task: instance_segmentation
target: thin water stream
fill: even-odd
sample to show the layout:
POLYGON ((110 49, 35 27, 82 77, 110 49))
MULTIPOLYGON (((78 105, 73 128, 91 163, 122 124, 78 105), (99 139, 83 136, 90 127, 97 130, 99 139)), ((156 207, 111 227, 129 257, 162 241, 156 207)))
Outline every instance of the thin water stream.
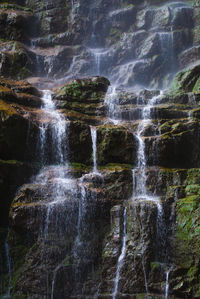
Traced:
POLYGON ((122 242, 121 253, 118 259, 117 266, 116 274, 114 284, 114 289, 112 297, 113 299, 117 299, 116 298, 118 292, 118 288, 120 276, 120 272, 123 265, 124 260, 126 252, 126 245, 127 231, 126 233, 127 227, 127 212, 126 208, 124 208, 123 217, 123 227, 122 242))
POLYGON ((98 171, 97 156, 97 132, 96 127, 91 126, 90 128, 91 132, 92 144, 93 160, 93 172, 95 173, 99 173, 98 171))

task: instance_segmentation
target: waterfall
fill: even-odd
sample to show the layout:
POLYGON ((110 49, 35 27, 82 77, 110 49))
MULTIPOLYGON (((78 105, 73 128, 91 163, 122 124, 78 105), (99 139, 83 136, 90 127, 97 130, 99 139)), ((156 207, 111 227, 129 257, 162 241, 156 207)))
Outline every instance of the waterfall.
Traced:
POLYGON ((94 173, 98 173, 97 162, 97 134, 96 127, 92 127, 91 125, 90 129, 91 131, 92 143, 93 163, 93 171, 94 173))
POLYGON ((108 89, 108 90, 105 96, 105 103, 107 110, 107 116, 110 122, 116 125, 119 124, 120 120, 118 119, 122 117, 120 117, 120 111, 118 107, 119 101, 119 96, 116 90, 116 86, 115 85, 111 85, 108 89))
POLYGON ((146 176, 145 172, 146 170, 146 166, 145 143, 142 136, 145 129, 148 124, 151 124, 151 111, 154 106, 159 100, 162 96, 162 92, 161 91, 160 95, 152 97, 152 99, 150 99, 148 104, 142 108, 142 118, 139 124, 137 129, 136 136, 138 140, 137 162, 137 168, 132 170, 134 184, 135 190, 133 190, 133 195, 134 193, 136 197, 141 197, 145 198, 149 201, 148 191, 147 193, 146 184, 146 176), (135 172, 137 169, 140 171, 140 175, 136 178, 135 177, 135 172))
MULTIPOLYGON (((47 196, 48 201, 46 204, 45 215, 43 215, 44 219, 44 226, 41 230, 41 238, 43 243, 42 248, 43 263, 48 264, 49 262, 48 249, 51 231, 52 231, 52 224, 56 220, 54 231, 60 234, 63 228, 59 228, 59 221, 62 221, 63 216, 61 207, 65 203, 67 194, 75 192, 76 188, 75 182, 70 177, 68 174, 69 168, 67 151, 68 153, 68 143, 67 138, 68 122, 56 109, 56 107, 52 99, 52 93, 48 90, 44 90, 42 99, 43 103, 40 126, 40 149, 42 156, 43 167, 32 183, 41 185, 41 192, 43 196, 47 196), (48 186, 48 194, 45 193, 45 186, 48 186)), ((51 292, 50 287, 48 268, 46 271, 46 285, 47 293, 51 293, 51 298, 54 298, 54 290, 56 275, 61 266, 60 263, 53 272, 53 279, 51 285, 51 292)))
POLYGON ((165 294, 165 299, 168 299, 169 289, 169 276, 170 270, 169 270, 167 271, 166 272, 166 279, 165 294))
POLYGON ((121 253, 118 259, 117 266, 116 274, 114 284, 114 290, 112 296, 113 299, 116 299, 117 294, 118 290, 118 286, 120 278, 120 272, 123 265, 124 260, 126 252, 126 245, 127 231, 126 233, 127 227, 127 213, 126 208, 124 208, 123 217, 123 229, 122 242, 121 253))
MULTIPOLYGON (((13 231, 20 215, 30 217, 35 225, 37 232, 27 226, 37 239, 28 253, 24 264, 27 271, 27 284, 18 280, 14 292, 19 289, 24 296, 32 278, 34 283, 29 296, 37 296, 41 285, 41 296, 52 299, 61 298, 98 297, 110 295, 113 299, 120 297, 144 296, 136 293, 138 289, 149 297, 154 290, 168 299, 170 285, 169 281, 170 275, 167 244, 170 231, 167 226, 170 212, 168 208, 168 188, 164 199, 163 175, 158 185, 154 187, 158 172, 162 172, 156 164, 163 166, 159 156, 157 160, 155 146, 161 141, 164 149, 169 145, 165 140, 178 130, 177 137, 184 141, 184 134, 181 134, 182 121, 176 126, 175 118, 183 114, 181 110, 182 92, 177 97, 177 103, 173 103, 173 93, 168 104, 168 94, 159 106, 163 91, 153 90, 168 85, 171 78, 181 63, 183 51, 192 38, 197 40, 197 34, 192 26, 184 26, 184 18, 178 18, 188 6, 182 2, 142 1, 135 1, 134 5, 127 1, 83 1, 72 0, 58 4, 47 0, 43 6, 28 0, 34 8, 30 11, 22 11, 25 16, 35 12, 34 18, 38 19, 41 34, 30 41, 32 49, 27 46, 24 50, 24 56, 30 57, 30 65, 35 64, 39 75, 47 74, 47 77, 59 78, 55 85, 66 82, 72 78, 81 78, 93 75, 98 76, 105 75, 112 82, 105 95, 104 106, 102 98, 107 87, 103 78, 92 79, 88 91, 87 80, 78 79, 66 88, 68 93, 65 99, 65 86, 57 97, 60 107, 64 107, 61 113, 56 107, 51 90, 43 90, 43 105, 41 110, 29 107, 36 133, 39 126, 38 143, 38 161, 42 164, 41 170, 32 180, 31 184, 25 186, 22 200, 13 204, 13 231), (117 216, 120 223, 120 233, 115 235, 109 229, 109 214, 114 205, 118 205, 120 212, 117 216), (132 263, 130 273, 137 273, 137 265, 141 274, 123 286, 123 295, 121 284, 130 257, 132 263), (138 207, 135 228, 130 217, 131 209, 125 202, 130 201, 133 206, 138 207), (70 152, 68 142, 69 120, 63 115, 67 115, 76 129, 73 131, 70 152), (104 285, 105 279, 103 275, 108 264, 108 290, 104 285), (92 146, 92 158, 76 152, 87 150, 91 152, 92 146), (152 282, 154 275, 158 278, 158 273, 162 274, 159 282, 152 282), (160 269, 151 268, 151 262, 159 263, 160 269), (159 140, 159 129, 167 138, 159 140), (110 271, 116 258, 115 273, 110 271), (152 226, 147 235, 145 229, 146 225, 152 226), (37 257, 38 269, 33 259, 38 251, 37 257), (31 277, 31 271, 35 271, 37 278, 31 277), (120 141, 124 139, 124 148, 119 146, 120 141), (167 136, 168 127, 172 128, 172 132, 167 136), (149 150, 155 151, 147 156, 149 150), (131 190, 131 172, 133 185, 131 190), (91 277, 95 271, 96 278, 91 277), (88 139, 88 128, 91 135, 88 139), (71 286, 72 290, 66 295, 71 286), (93 163, 90 171, 90 162, 93 163)), ((6 259, 9 277, 11 273, 11 267, 8 244, 5 243, 6 259)), ((193 132, 192 111, 188 108, 189 127, 193 132)), ((169 221, 173 224, 176 212, 174 205, 169 221)), ((172 170, 166 174, 166 184, 170 183, 172 170)), ((195 101, 195 96, 191 95, 191 108, 195 101)), ((8 298, 11 292, 9 281, 8 298)), ((198 115, 198 110, 194 111, 194 116, 198 115)), ((170 150, 174 144, 169 144, 170 150)))
POLYGON ((42 131, 45 131, 42 133, 43 139, 41 140, 42 148, 44 148, 47 137, 48 131, 48 127, 50 127, 51 133, 50 131, 52 141, 53 159, 53 163, 58 164, 62 164, 66 162, 67 160, 67 122, 63 116, 57 111, 54 103, 52 100, 52 95, 50 91, 48 90, 44 90, 44 94, 42 98, 44 105, 43 110, 44 116, 47 118, 44 129, 42 125, 42 131), (49 122, 48 120, 49 117, 49 122))

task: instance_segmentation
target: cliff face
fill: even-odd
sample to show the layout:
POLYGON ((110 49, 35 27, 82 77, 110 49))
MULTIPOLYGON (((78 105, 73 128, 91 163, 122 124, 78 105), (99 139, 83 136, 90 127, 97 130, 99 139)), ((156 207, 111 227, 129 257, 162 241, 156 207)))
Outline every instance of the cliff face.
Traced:
POLYGON ((85 1, 81 0, 39 1, 11 1, 0 4, 0 173, 1 198, 0 221, 0 295, 4 298, 52 298, 200 298, 199 208, 200 144, 199 133, 200 105, 200 43, 199 2, 137 1, 108 0, 85 1), (36 88, 49 89, 43 92, 36 88))

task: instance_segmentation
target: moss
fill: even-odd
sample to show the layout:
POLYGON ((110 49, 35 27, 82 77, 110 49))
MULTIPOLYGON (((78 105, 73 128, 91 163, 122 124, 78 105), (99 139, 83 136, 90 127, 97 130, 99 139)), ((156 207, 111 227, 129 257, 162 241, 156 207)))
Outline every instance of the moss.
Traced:
POLYGON ((133 168, 133 165, 129 164, 125 164, 113 163, 109 163, 104 166, 99 166, 100 171, 101 170, 116 171, 127 170, 127 169, 129 170, 133 168))
POLYGON ((19 165, 23 165, 23 163, 19 161, 15 160, 5 160, 7 161, 3 160, 0 160, 0 165, 3 164, 19 165))
POLYGON ((124 8, 132 8, 135 6, 131 3, 121 2, 121 7, 124 8))
POLYGON ((79 101, 89 98, 89 97, 93 99, 99 98, 101 96, 105 93, 110 83, 106 78, 102 77, 93 77, 95 78, 91 78, 79 79, 73 80, 62 86, 58 88, 54 89, 54 91, 60 95, 67 97, 67 96, 71 98, 72 100, 79 99, 79 101))
POLYGON ((120 30, 116 28, 111 28, 109 34, 108 38, 109 42, 115 43, 121 39, 122 34, 121 30, 120 30))
MULTIPOLYGON (((177 250, 181 253, 180 260, 181 264, 187 267, 192 265, 194 259, 200 259, 199 253, 200 239, 200 195, 191 195, 186 197, 179 200, 176 207, 177 215, 177 228, 176 232, 177 244, 177 250)), ((191 192, 191 188, 192 187, 186 186, 186 192, 191 192)), ((196 187, 192 189, 192 191, 196 190, 196 187)), ((200 189, 198 186, 198 193, 200 189)))
POLYGON ((19 10, 31 12, 32 10, 28 7, 20 6, 22 5, 13 4, 6 2, 4 2, 0 4, 0 9, 4 9, 15 10, 19 10))
POLYGON ((198 78, 194 86, 192 91, 196 93, 199 93, 200 91, 200 78, 198 78))
POLYGON ((172 94, 174 93, 187 92, 198 92, 200 87, 200 65, 196 65, 198 66, 195 66, 186 70, 179 72, 175 77, 172 82, 171 87, 170 85, 170 90, 172 94))
POLYGON ((160 263, 156 262, 152 262, 151 261, 150 266, 152 270, 158 268, 162 267, 161 266, 160 263))
POLYGON ((84 165, 86 164, 78 163, 70 163, 70 165, 71 167, 76 169, 79 170, 88 170, 88 166, 84 165))
POLYGON ((10 105, 1 100, 0 101, 0 120, 2 121, 6 120, 9 116, 11 116, 18 113, 17 112, 11 105, 10 105))

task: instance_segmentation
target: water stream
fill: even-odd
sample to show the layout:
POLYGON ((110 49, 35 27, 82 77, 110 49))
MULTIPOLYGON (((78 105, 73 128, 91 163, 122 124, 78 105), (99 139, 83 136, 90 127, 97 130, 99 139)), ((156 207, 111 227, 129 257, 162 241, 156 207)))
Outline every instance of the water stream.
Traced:
POLYGON ((167 270, 166 273, 166 279, 165 294, 165 299, 168 299, 169 291, 169 278, 170 270, 167 270))
POLYGON ((91 132, 92 142, 93 162, 93 172, 96 173, 100 173, 98 172, 97 159, 97 132, 96 127, 91 126, 90 128, 91 132))
POLYGON ((127 212, 126 208, 124 208, 123 217, 123 229, 122 242, 121 253, 118 259, 117 266, 116 274, 114 284, 114 290, 112 296, 113 299, 117 299, 116 298, 118 292, 118 288, 120 277, 120 272, 123 265, 124 259, 126 252, 126 245, 127 231, 126 233, 127 227, 127 212))

